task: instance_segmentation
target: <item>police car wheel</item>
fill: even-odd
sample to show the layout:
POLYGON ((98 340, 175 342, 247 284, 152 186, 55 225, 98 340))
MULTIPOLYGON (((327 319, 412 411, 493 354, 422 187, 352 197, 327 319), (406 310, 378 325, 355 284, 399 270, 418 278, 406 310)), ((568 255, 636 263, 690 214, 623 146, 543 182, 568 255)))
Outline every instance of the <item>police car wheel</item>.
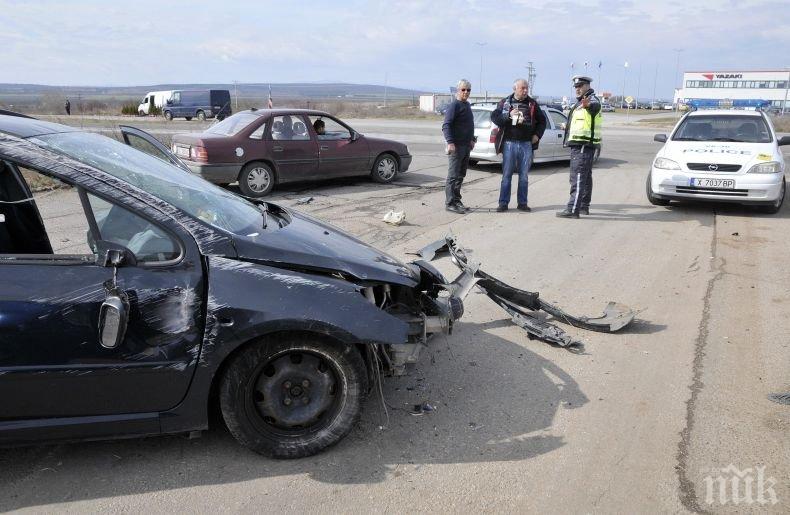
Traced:
POLYGON ((778 199, 773 203, 768 205, 762 206, 758 209, 767 214, 775 214, 781 209, 785 197, 786 189, 786 184, 787 183, 783 182, 780 195, 778 199))
POLYGON ((665 206, 669 205, 670 201, 669 200, 657 197, 653 194, 651 186, 651 176, 652 175, 648 174, 646 182, 646 193, 648 201, 653 205, 660 206, 665 206))

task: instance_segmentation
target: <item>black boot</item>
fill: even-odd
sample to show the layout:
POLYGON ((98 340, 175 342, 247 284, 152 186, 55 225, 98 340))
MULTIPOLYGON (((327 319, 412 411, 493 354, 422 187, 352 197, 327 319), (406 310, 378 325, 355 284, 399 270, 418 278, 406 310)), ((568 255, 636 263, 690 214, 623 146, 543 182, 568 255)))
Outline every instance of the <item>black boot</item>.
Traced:
POLYGON ((578 219, 579 217, 579 212, 576 212, 566 209, 565 210, 558 212, 555 213, 557 217, 564 218, 573 218, 578 219))

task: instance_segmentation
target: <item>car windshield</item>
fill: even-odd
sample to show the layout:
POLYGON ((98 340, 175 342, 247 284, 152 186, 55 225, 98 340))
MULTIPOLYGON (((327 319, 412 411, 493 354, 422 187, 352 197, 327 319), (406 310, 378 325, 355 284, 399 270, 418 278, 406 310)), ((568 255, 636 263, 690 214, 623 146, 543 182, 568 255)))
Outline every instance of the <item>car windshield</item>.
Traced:
POLYGON ((204 132, 208 133, 227 136, 233 136, 242 130, 254 121, 260 119, 260 114, 254 112, 246 111, 245 112, 237 113, 210 127, 204 132))
POLYGON ((475 128, 489 128, 491 125, 491 111, 485 110, 473 109, 474 125, 475 128))
POLYGON ((261 228, 262 215, 255 205, 202 179, 161 160, 110 138, 96 134, 81 132, 66 132, 38 136, 30 139, 35 143, 103 171, 146 192, 219 229, 241 235, 251 233, 261 228))
POLYGON ((723 115, 699 115, 686 117, 673 135, 672 140, 679 141, 713 141, 759 143, 770 143, 772 139, 768 128, 761 116, 723 115))

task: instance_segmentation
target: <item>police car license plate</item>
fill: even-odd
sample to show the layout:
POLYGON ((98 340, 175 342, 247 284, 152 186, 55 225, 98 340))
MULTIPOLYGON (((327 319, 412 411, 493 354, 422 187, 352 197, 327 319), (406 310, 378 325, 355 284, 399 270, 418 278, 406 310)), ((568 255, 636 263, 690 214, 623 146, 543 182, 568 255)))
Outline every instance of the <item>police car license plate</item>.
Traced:
POLYGON ((728 189, 735 189, 735 179, 700 178, 691 178, 689 181, 689 185, 693 187, 711 188, 728 189))
POLYGON ((190 151, 189 147, 177 146, 175 147, 176 153, 176 155, 180 157, 189 157, 190 153, 190 151))

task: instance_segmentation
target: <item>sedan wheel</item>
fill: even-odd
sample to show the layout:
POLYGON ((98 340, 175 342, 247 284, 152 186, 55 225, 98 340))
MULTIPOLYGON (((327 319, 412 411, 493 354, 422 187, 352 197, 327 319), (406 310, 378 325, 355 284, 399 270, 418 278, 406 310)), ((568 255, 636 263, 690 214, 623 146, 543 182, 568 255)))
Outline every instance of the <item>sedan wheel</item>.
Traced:
POLYGON ((250 197, 262 197, 270 193, 274 186, 275 180, 273 170, 267 165, 256 161, 245 166, 239 176, 239 186, 243 194, 250 197))
POLYGON ((325 342, 309 336, 294 336, 258 342, 246 348, 232 360, 223 377, 220 389, 220 404, 223 416, 230 431, 239 442, 257 452, 269 456, 283 458, 295 458, 313 455, 336 443, 349 433, 359 419, 366 390, 367 377, 364 362, 355 348, 325 342))
POLYGON ((393 156, 389 154, 383 154, 378 157, 374 164, 371 174, 373 180, 380 183, 389 183, 393 181, 397 175, 399 168, 397 159, 393 156))
POLYGON ((760 209, 763 212, 769 214, 776 214, 781 208, 783 204, 786 192, 786 183, 783 181, 780 195, 775 202, 766 206, 761 206, 760 209))

